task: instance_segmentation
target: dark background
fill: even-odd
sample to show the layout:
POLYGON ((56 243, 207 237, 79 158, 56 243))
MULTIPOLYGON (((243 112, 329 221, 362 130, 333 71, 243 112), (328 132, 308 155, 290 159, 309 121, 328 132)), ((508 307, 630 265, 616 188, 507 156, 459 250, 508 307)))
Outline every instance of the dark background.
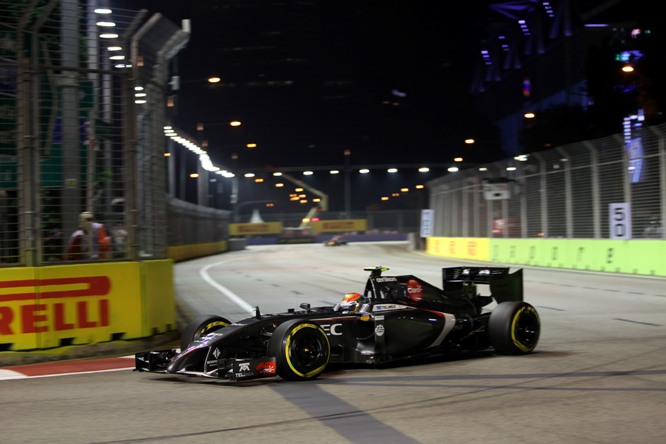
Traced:
MULTIPOLYGON (((492 126, 480 115, 474 113, 469 94, 474 57, 479 57, 475 48, 479 40, 478 25, 487 12, 487 2, 465 2, 453 4, 440 1, 343 1, 275 2, 260 0, 227 1, 208 0, 204 1, 138 1, 124 2, 133 9, 144 8, 164 15, 178 25, 182 19, 191 19, 192 32, 189 43, 177 56, 173 69, 181 78, 180 90, 173 92, 177 103, 172 115, 178 127, 195 137, 208 141, 209 155, 217 162, 238 167, 332 165, 344 163, 344 150, 350 150, 352 164, 406 164, 450 162, 467 135, 492 126), (206 84, 205 79, 212 74, 220 75, 223 81, 217 85, 206 84), (230 128, 227 123, 235 118, 243 122, 240 128, 230 128), (244 147, 249 141, 258 144, 252 151, 244 147), (204 123, 204 132, 195 130, 198 122, 204 123)), ((498 153, 488 153, 488 158, 497 157, 498 153)))

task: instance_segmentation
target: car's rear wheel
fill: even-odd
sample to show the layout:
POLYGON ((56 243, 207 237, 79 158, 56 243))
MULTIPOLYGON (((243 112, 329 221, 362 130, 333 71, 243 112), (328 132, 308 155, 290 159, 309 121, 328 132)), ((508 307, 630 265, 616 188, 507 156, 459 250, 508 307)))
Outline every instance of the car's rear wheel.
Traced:
POLYGON ((181 350, 186 349, 191 343, 207 334, 225 327, 231 324, 231 322, 225 318, 217 315, 201 315, 191 321, 184 330, 182 334, 181 333, 180 344, 181 350))
POLYGON ((537 311, 531 304, 520 301, 507 301, 497 305, 490 315, 488 327, 489 342, 498 354, 511 355, 517 355, 531 353, 535 348, 538 342, 540 334, 540 319, 537 311))
POLYGON ((280 324, 275 330, 269 342, 268 351, 270 356, 276 357, 276 369, 279 376, 287 380, 303 380, 314 379, 324 371, 329 361, 330 355, 330 344, 327 336, 323 329, 316 324, 306 320, 294 319, 280 324))

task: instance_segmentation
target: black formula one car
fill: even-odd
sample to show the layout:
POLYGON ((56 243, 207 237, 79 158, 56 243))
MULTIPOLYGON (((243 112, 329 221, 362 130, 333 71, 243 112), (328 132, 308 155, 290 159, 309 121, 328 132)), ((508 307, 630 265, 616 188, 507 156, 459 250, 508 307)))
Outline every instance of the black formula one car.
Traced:
POLYGON ((326 241, 324 243, 325 246, 343 246, 348 244, 348 241, 346 240, 341 236, 333 236, 333 237, 326 241))
POLYGON ((179 349, 142 352, 135 355, 135 370, 141 371, 237 380, 278 376, 287 380, 309 380, 317 377, 331 364, 377 364, 447 356, 456 352, 472 352, 485 351, 506 355, 521 355, 531 353, 538 343, 540 332, 540 319, 536 308, 523 300, 522 268, 512 273, 505 267, 461 267, 442 268, 443 288, 438 288, 413 275, 385 276, 386 267, 365 268, 370 272, 363 294, 351 293, 335 306, 312 307, 306 303, 301 304, 300 310, 291 309, 280 314, 262 314, 257 307, 255 316, 233 323, 218 315, 203 315, 192 321, 183 332, 179 349), (479 285, 488 285, 490 293, 484 296, 477 291, 479 285), (485 308, 495 301, 494 309, 485 308))

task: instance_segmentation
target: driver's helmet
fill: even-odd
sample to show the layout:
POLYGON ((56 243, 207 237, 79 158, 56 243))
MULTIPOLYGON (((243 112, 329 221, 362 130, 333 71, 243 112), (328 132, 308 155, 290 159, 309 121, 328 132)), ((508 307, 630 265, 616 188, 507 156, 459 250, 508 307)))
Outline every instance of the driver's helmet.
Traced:
POLYGON ((352 313, 358 311, 364 301, 364 299, 361 294, 357 293, 348 293, 344 295, 342 300, 338 305, 340 311, 346 312, 350 312, 352 313))

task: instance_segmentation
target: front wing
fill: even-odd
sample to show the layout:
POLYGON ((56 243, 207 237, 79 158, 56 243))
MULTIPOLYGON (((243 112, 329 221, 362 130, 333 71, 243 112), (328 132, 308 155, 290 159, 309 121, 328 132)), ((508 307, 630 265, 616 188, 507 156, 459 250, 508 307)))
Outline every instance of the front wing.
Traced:
POLYGON ((164 350, 135 353, 135 371, 143 372, 162 373, 167 373, 179 375, 195 376, 234 380, 241 380, 271 377, 276 375, 276 360, 274 357, 252 358, 223 358, 217 360, 217 365, 212 367, 212 370, 208 371, 204 368, 200 369, 191 369, 187 367, 177 371, 170 371, 169 366, 179 354, 177 349, 164 350))

